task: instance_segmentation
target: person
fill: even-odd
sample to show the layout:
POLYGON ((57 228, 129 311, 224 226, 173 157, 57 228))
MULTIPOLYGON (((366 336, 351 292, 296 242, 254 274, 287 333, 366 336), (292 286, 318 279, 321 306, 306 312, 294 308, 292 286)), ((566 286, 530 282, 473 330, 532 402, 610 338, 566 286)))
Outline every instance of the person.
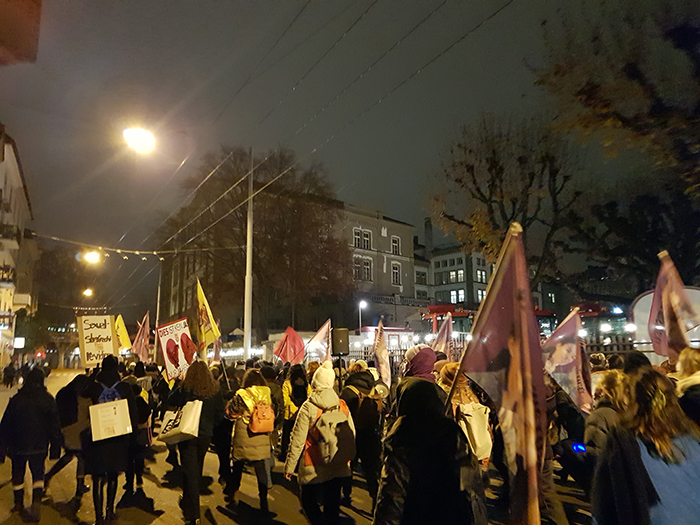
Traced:
POLYGON ((421 378, 410 377, 403 379, 397 387, 398 418, 389 431, 384 441, 383 465, 373 525, 416 525, 429 523, 450 524, 486 524, 486 509, 479 465, 474 455, 470 453, 466 438, 454 420, 445 416, 445 407, 434 385, 421 378))
POLYGON ((282 386, 285 409, 282 436, 280 455, 280 461, 285 461, 288 449, 291 432, 295 422, 296 413, 301 405, 305 402, 310 391, 309 385, 303 365, 299 364, 290 366, 287 378, 284 382, 282 386))
POLYGON ((623 369, 624 373, 628 375, 632 375, 642 368, 647 367, 652 367, 651 363, 648 357, 643 353, 639 351, 631 351, 625 355, 624 361, 624 365, 623 369))
MULTIPOLYGON (((243 470, 246 463, 251 464, 256 474, 261 511, 265 514, 269 512, 267 496, 268 492, 268 484, 265 461, 270 457, 270 432, 252 432, 251 425, 254 412, 261 405, 267 405, 272 412, 272 402, 270 390, 265 379, 257 368, 247 369, 243 379, 243 385, 228 404, 227 413, 235 418, 235 425, 232 442, 233 458, 233 463, 230 483, 226 485, 224 493, 230 497, 234 506, 238 504, 238 492, 241 483, 243 470)), ((274 427, 274 415, 272 425, 274 427)))
POLYGON ((348 375, 351 375, 355 373, 360 372, 367 370, 368 366, 367 362, 361 359, 356 361, 352 362, 348 368, 348 375))
POLYGON ((134 395, 137 413, 137 427, 131 437, 128 462, 126 472, 126 482, 124 486, 125 492, 124 498, 120 504, 122 506, 127 506, 138 501, 145 501, 145 494, 143 488, 143 475, 145 467, 145 453, 150 441, 149 432, 149 424, 151 413, 151 408, 145 398, 143 389, 135 383, 130 385, 134 395), (134 478, 137 483, 134 485, 134 478))
POLYGON ((44 490, 48 491, 51 479, 60 471, 71 462, 73 458, 77 458, 75 502, 79 501, 89 489, 85 484, 85 469, 81 441, 81 433, 90 427, 88 407, 91 401, 79 395, 86 387, 89 380, 87 375, 79 374, 70 383, 58 391, 56 398, 57 407, 64 440, 65 451, 63 456, 56 462, 46 474, 44 480, 44 490))
POLYGON ((200 517, 200 482, 202 475, 205 456, 212 439, 214 426, 224 417, 224 399, 218 383, 214 379, 206 363, 200 360, 195 360, 187 370, 185 377, 181 384, 173 391, 168 399, 168 404, 176 408, 181 408, 191 401, 198 400, 202 401, 202 407, 199 424, 198 437, 182 441, 177 444, 183 476, 183 493, 181 504, 185 522, 189 524, 197 524, 200 517))
MULTIPOLYGON (((360 366, 355 373, 350 373, 345 382, 340 398, 348 406, 356 431, 356 440, 357 458, 361 464, 368 491, 373 503, 373 509, 376 502, 381 464, 381 418, 382 402, 381 397, 375 390, 376 381, 371 373, 360 366)), ((342 505, 351 506, 352 476, 345 480, 342 491, 343 497, 341 501, 342 505)), ((357 361, 349 369, 356 367, 357 361)))
POLYGON ((676 388, 679 399, 679 404, 688 417, 700 426, 700 350, 688 347, 681 352, 678 360, 679 376, 676 388))
POLYGON ((407 350, 405 354, 406 368, 405 367, 404 377, 416 377, 424 379, 434 383, 436 379, 434 372, 434 367, 436 360, 436 354, 428 345, 418 345, 407 350))
POLYGON ((275 381, 277 373, 272 366, 266 365, 259 370, 265 379, 270 390, 273 410, 275 415, 274 429, 270 436, 270 453, 269 457, 266 461, 266 473, 268 490, 272 488, 272 470, 275 465, 275 450, 278 444, 279 438, 279 433, 284 421, 284 395, 281 388, 275 381))
MULTIPOLYGON (((97 522, 117 520, 114 510, 117 488, 118 474, 126 471, 129 461, 129 450, 133 434, 127 434, 93 442, 90 426, 81 433, 81 445, 84 456, 86 473, 91 475, 93 487, 93 501, 97 522), (106 502, 104 498, 105 488, 107 497, 106 502)), ((122 399, 127 400, 132 429, 136 430, 138 425, 138 414, 135 397, 130 385, 122 381, 119 372, 119 362, 115 356, 109 355, 103 359, 99 373, 89 380, 81 396, 88 399, 90 403, 85 407, 89 412, 89 406, 113 399, 122 399)))
POLYGON ((16 374, 16 370, 14 364, 14 362, 10 362, 3 370, 3 383, 5 387, 12 388, 16 374))
POLYGON ((591 373, 602 372, 607 370, 607 361, 605 355, 602 353, 592 353, 589 357, 591 368, 591 373))
POLYGON ((607 361, 607 366, 609 370, 616 369, 623 370, 624 368, 625 360, 623 356, 619 354, 613 354, 608 356, 607 361))
POLYGON ((608 435, 603 453, 599 456, 592 489, 592 516, 600 525, 615 524, 629 525, 636 524, 686 524, 697 523, 700 512, 700 501, 697 496, 697 489, 700 485, 700 429, 683 412, 676 397, 674 385, 667 377, 650 367, 642 367, 630 380, 630 394, 629 407, 621 419, 621 424, 608 435))
POLYGON ((315 360, 316 361, 311 361, 307 363, 307 379, 309 383, 310 383, 316 370, 322 365, 319 361, 315 360))
MULTIPOLYGON (((231 473, 231 440, 234 422, 231 418, 224 417, 213 429, 212 443, 219 461, 219 466, 218 471, 219 477, 218 482, 224 485, 230 481, 231 473)), ((226 405, 232 399, 240 385, 227 375, 224 365, 220 364, 219 366, 211 367, 212 377, 218 382, 226 405)), ((232 374, 235 368, 228 368, 232 374)))
POLYGON ((355 454, 355 428, 347 405, 341 400, 333 389, 336 376, 330 361, 326 361, 315 373, 311 384, 312 392, 298 411, 291 436, 290 445, 284 468, 285 479, 289 480, 298 466, 298 482, 301 488, 301 504, 307 519, 313 525, 336 525, 339 520, 341 489, 343 480, 352 475, 349 463, 355 454), (321 433, 320 428, 327 428, 335 421, 334 433, 321 433), (337 450, 331 457, 326 455, 327 450, 337 450), (323 512, 319 506, 319 498, 323 499, 323 512))
POLYGON ((40 504, 43 492, 45 460, 48 452, 52 460, 59 457, 63 441, 60 426, 58 410, 54 399, 44 386, 44 374, 41 369, 36 368, 27 373, 23 387, 10 400, 0 423, 0 463, 4 462, 8 454, 12 460, 12 481, 14 496, 13 512, 22 512, 24 521, 40 522, 40 504), (33 480, 31 508, 24 511, 24 479, 28 463, 33 480))

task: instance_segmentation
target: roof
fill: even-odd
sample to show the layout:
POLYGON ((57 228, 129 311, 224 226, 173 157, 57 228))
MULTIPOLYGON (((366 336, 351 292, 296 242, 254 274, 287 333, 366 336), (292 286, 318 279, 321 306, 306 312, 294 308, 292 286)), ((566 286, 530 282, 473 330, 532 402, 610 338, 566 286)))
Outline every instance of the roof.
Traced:
POLYGON ((432 252, 432 257, 436 256, 454 254, 464 254, 464 246, 461 244, 451 244, 453 245, 448 245, 434 248, 432 252))
POLYGON ((427 264, 431 263, 429 262, 431 261, 427 258, 423 256, 416 253, 414 253, 414 260, 417 262, 423 262, 427 264))
POLYGON ((2 127, 0 127, 0 143, 4 142, 8 144, 12 147, 18 167, 19 172, 21 179, 23 188, 27 202, 30 215, 31 219, 34 219, 33 211, 31 201, 29 195, 28 188, 21 161, 17 145, 15 140, 11 136, 2 133, 2 127))

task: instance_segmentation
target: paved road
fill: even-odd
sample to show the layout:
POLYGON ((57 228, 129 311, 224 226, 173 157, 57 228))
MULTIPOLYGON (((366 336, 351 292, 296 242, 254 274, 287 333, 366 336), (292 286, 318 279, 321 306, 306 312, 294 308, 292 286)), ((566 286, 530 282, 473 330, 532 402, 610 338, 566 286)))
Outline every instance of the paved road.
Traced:
MULTIPOLYGON (((147 496, 154 498, 154 513, 135 508, 118 509, 119 523, 138 525, 178 525, 182 523, 178 500, 181 492, 178 486, 178 476, 165 461, 166 451, 164 445, 156 443, 155 448, 155 460, 146 464, 150 472, 144 477, 144 488, 147 496)), ((241 505, 235 514, 226 509, 221 487, 217 482, 218 461, 215 454, 209 453, 205 460, 202 496, 203 524, 235 523, 245 525, 252 525, 264 522, 258 513, 257 484, 254 474, 245 472, 241 489, 241 505)), ((72 512, 69 505, 75 490, 75 461, 57 475, 52 482, 48 496, 42 507, 42 524, 94 523, 91 494, 84 495, 77 515, 72 512)), ((278 463, 273 474, 274 487, 269 494, 270 509, 277 515, 266 523, 300 525, 307 523, 300 512, 296 483, 285 481, 281 471, 282 464, 278 463)), ((577 525, 589 525, 591 521, 588 504, 584 501, 582 492, 570 482, 559 488, 570 522, 577 525)), ((353 493, 353 508, 343 508, 344 515, 343 524, 369 525, 370 499, 360 478, 356 478, 353 493)), ((10 514, 13 498, 10 480, 10 460, 0 465, 0 525, 22 524, 19 516, 10 514)), ((54 371, 47 380, 47 387, 53 395, 74 377, 77 371, 54 371)), ((490 523, 497 524, 505 523, 503 511, 492 504, 497 494, 490 490, 488 494, 490 523)), ((7 402, 16 389, 10 390, 0 386, 0 414, 4 412, 7 402)), ((121 499, 123 492, 120 488, 116 501, 121 499)), ((48 469, 53 462, 47 462, 48 469)), ((123 475, 120 479, 120 486, 123 482, 123 475)), ((495 479, 495 489, 499 485, 495 479)))

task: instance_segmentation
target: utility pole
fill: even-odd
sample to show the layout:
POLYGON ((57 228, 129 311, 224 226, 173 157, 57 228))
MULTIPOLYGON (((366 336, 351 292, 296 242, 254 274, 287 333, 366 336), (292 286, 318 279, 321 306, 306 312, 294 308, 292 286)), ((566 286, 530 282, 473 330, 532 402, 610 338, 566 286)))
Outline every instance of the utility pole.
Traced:
POLYGON ((252 299, 253 277, 252 269, 253 261, 253 194, 254 190, 253 183, 253 172, 254 166, 253 149, 251 146, 250 151, 250 170, 248 184, 247 232, 246 257, 245 292, 244 305, 244 356, 246 360, 250 357, 252 328, 252 299))

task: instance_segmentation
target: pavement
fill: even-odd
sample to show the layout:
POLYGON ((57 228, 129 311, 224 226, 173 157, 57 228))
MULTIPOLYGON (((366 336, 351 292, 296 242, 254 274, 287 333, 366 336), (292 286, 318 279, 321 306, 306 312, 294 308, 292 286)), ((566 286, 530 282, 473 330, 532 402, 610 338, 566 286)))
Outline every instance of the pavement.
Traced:
MULTIPOLYGON (((245 472, 242 481, 240 502, 235 512, 227 509, 222 487, 218 482, 218 460, 216 454, 209 452, 205 459, 200 500, 202 511, 202 524, 231 524, 252 525, 260 523, 298 525, 306 524, 298 499, 298 487, 295 481, 286 481, 282 473, 282 464, 278 462, 273 472, 273 487, 268 496, 272 518, 266 521, 258 512, 257 482, 252 470, 245 472)), ((153 499, 153 507, 147 511, 147 504, 141 508, 117 508, 119 524, 148 525, 179 525, 183 523, 182 516, 178 503, 181 495, 178 472, 165 462, 167 451, 164 445, 156 441, 154 448, 154 460, 146 462, 148 472, 144 476, 144 489, 146 496, 153 499)), ((75 460, 54 477, 42 506, 40 524, 87 524, 95 522, 91 493, 83 495, 76 513, 70 506, 75 490, 75 460)), ((590 506, 585 500, 583 493, 571 482, 557 486, 571 525, 587 525, 591 523, 590 506)), ((352 507, 342 507, 341 524, 370 525, 371 500, 360 477, 355 476, 352 507)), ((13 501, 10 459, 0 466, 0 525, 18 525, 23 523, 19 516, 9 513, 13 501)), ((495 504, 499 484, 499 479, 492 479, 492 488, 487 493, 490 522, 496 525, 506 523, 505 511, 495 504)), ((47 379, 47 388, 53 394, 72 380, 79 370, 54 370, 47 379)), ((17 391, 17 387, 10 390, 0 385, 0 415, 4 412, 10 397, 17 391)), ((124 478, 120 476, 117 503, 122 499, 124 478)), ((31 474, 27 471, 26 486, 31 487, 31 474)), ((46 470, 50 468, 52 461, 47 461, 46 470)), ((27 491, 26 504, 30 503, 27 491)), ((88 476, 85 483, 91 484, 88 476)))

